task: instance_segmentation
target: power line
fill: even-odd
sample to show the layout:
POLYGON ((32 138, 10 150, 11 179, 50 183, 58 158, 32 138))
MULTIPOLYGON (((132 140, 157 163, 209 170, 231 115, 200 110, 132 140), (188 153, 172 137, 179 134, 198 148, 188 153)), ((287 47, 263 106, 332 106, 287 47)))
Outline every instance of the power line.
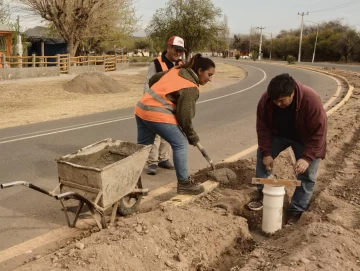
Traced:
POLYGON ((360 3, 360 1, 356 0, 358 1, 352 1, 345 3, 335 6, 322 9, 317 10, 309 11, 311 13, 320 12, 329 10, 334 9, 342 8, 350 6, 354 4, 356 4, 360 3))

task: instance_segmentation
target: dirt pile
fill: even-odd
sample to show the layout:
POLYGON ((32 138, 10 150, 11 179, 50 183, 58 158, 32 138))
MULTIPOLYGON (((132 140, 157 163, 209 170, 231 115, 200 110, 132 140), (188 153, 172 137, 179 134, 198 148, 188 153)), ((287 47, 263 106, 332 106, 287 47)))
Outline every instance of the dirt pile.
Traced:
POLYGON ((121 84, 120 82, 115 80, 110 77, 98 72, 92 72, 80 74, 70 81, 64 84, 64 89, 69 92, 77 93, 90 94, 100 94, 117 93, 126 92, 129 90, 126 86, 121 84))
POLYGON ((139 151, 142 147, 138 145, 126 142, 122 142, 120 146, 107 146, 99 151, 91 154, 81 155, 74 156, 69 158, 60 159, 60 161, 70 162, 70 163, 83 166, 97 168, 101 169, 109 165, 117 162, 133 154, 137 151, 139 151))
POLYGON ((117 222, 115 227, 95 233, 79 242, 75 242, 51 255, 37 261, 30 266, 21 268, 19 270, 123 270, 207 270, 208 263, 215 259, 223 261, 219 255, 228 248, 228 244, 235 242, 239 249, 249 251, 253 249, 253 243, 247 228, 246 219, 230 215, 225 216, 223 210, 214 211, 200 209, 196 207, 179 208, 175 207, 163 207, 150 212, 126 218, 120 218, 117 222))

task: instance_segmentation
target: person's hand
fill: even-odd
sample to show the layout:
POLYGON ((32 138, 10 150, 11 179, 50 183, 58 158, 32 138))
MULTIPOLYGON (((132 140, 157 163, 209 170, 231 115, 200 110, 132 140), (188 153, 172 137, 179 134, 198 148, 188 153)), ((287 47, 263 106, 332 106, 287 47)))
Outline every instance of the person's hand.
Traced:
POLYGON ((189 137, 188 136, 188 141, 190 145, 195 146, 196 146, 196 145, 200 140, 198 136, 196 135, 197 136, 189 137))
POLYGON ((302 159, 301 159, 297 160, 297 161, 295 165, 295 170, 296 174, 301 174, 305 172, 309 166, 309 164, 306 160, 302 159))
POLYGON ((273 161, 274 161, 272 157, 273 156, 265 156, 263 159, 263 163, 267 171, 271 171, 273 167, 273 161))

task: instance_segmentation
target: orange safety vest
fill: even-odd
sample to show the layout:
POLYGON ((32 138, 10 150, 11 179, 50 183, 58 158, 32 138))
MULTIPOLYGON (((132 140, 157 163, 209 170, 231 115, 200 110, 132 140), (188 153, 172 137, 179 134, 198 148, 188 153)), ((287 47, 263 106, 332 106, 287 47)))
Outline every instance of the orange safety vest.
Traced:
POLYGON ((194 87, 198 88, 197 84, 194 83, 178 75, 180 70, 181 69, 172 69, 161 77, 159 81, 154 84, 143 96, 137 104, 135 108, 135 114, 139 117, 143 119, 148 121, 165 123, 174 124, 178 125, 175 114, 176 112, 176 105, 166 98, 166 95, 184 88, 190 88, 194 87))
MULTIPOLYGON (((157 60, 158 60, 161 66, 162 70, 163 71, 167 71, 168 69, 168 68, 165 62, 163 61, 162 60, 162 56, 158 56, 157 60)), ((180 61, 179 60, 178 65, 181 65, 182 63, 182 61, 180 61)))

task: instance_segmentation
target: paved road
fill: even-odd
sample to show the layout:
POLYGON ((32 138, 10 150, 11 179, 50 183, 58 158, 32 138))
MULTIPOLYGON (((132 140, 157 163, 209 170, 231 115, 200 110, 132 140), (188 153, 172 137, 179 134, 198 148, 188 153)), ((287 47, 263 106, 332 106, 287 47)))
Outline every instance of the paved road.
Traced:
MULTIPOLYGON (((301 62, 302 65, 306 65, 320 67, 326 67, 339 69, 356 72, 360 72, 360 64, 342 64, 323 62, 313 62, 315 63, 307 62, 301 62)), ((277 61, 261 60, 264 62, 281 63, 285 64, 288 62, 284 61, 277 61)), ((245 63, 253 62, 251 59, 246 59, 248 60, 240 60, 245 63)))
MULTIPOLYGON (((86 116, 0 130, 0 161, 1 183, 12 181, 25 180, 48 189, 53 189, 57 183, 57 176, 55 158, 67 154, 87 145, 108 137, 130 141, 136 141, 136 131, 135 122, 132 116, 134 109, 130 108, 86 116)), ((316 89, 325 102, 337 88, 336 82, 327 76, 306 71, 261 63, 256 63, 245 61, 233 62, 247 70, 248 76, 237 84, 203 94, 197 107, 197 113, 194 124, 202 142, 215 161, 219 161, 240 151, 256 143, 255 122, 255 111, 258 100, 272 77, 280 73, 288 72, 301 82, 316 89)), ((56 200, 24 187, 18 187, 0 191, 0 251, 7 248, 43 234, 53 229, 67 225, 64 216, 60 209, 60 204, 56 200)), ((174 171, 159 171, 158 176, 150 176, 144 175, 144 185, 152 189, 176 180, 174 171)), ((189 157, 189 165, 191 172, 207 166, 205 161, 195 148, 190 146, 189 157)))

